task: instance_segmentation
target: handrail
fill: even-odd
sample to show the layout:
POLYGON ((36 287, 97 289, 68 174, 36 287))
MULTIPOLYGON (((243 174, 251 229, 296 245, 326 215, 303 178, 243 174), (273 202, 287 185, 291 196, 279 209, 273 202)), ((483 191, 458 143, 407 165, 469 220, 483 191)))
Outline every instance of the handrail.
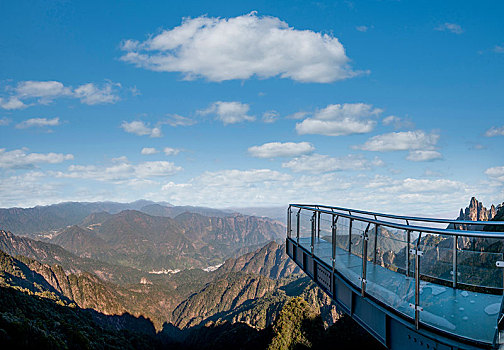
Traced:
POLYGON ((323 205, 303 204, 289 204, 292 206, 314 207, 319 208, 325 208, 357 213, 369 215, 385 217, 394 219, 414 221, 420 221, 438 223, 456 224, 467 225, 500 225, 504 226, 504 222, 498 221, 494 222, 484 221, 456 220, 452 219, 441 219, 420 217, 406 216, 373 212, 347 208, 330 206, 323 205))
MULTIPOLYGON (((336 213, 315 207, 326 207, 324 206, 308 206, 297 204, 291 204, 288 206, 313 211, 318 211, 322 213, 334 214, 351 219, 357 219, 369 223, 391 227, 402 230, 408 230, 413 231, 447 235, 456 236, 456 235, 461 236, 485 238, 504 238, 504 232, 476 231, 465 231, 450 229, 440 229, 431 227, 399 224, 386 221, 379 220, 343 213, 336 213)), ((488 222, 487 220, 486 225, 504 224, 504 222, 494 221, 488 222)))
MULTIPOLYGON (((304 209, 313 215, 302 215, 310 218, 311 225, 310 256, 315 259, 315 251, 314 247, 316 234, 320 234, 320 214, 327 214, 331 216, 331 263, 332 267, 331 286, 333 285, 334 275, 336 267, 336 246, 337 222, 340 217, 349 219, 348 232, 348 253, 352 255, 352 229, 353 223, 358 222, 364 224, 360 230, 362 245, 362 267, 360 279, 360 293, 362 297, 367 297, 369 289, 371 297, 376 292, 366 287, 368 276, 368 262, 377 265, 377 244, 380 227, 387 227, 406 231, 406 247, 405 272, 399 272, 410 278, 410 256, 414 254, 414 302, 408 305, 414 309, 414 317, 406 316, 413 321, 417 331, 423 323, 453 335, 458 334, 446 329, 440 328, 427 319, 421 320, 420 314, 425 306, 421 304, 421 280, 437 283, 444 283, 449 282, 453 289, 465 289, 475 292, 502 295, 503 291, 502 284, 498 286, 477 280, 477 285, 468 280, 459 281, 458 276, 459 252, 458 241, 460 237, 487 238, 504 240, 504 232, 479 231, 471 230, 459 230, 451 228, 440 228, 425 226, 420 224, 411 225, 409 221, 473 225, 489 225, 504 226, 504 221, 469 221, 412 217, 377 213, 366 211, 321 205, 299 204, 289 204, 288 209, 288 232, 292 231, 291 220, 292 214, 296 212, 296 244, 300 247, 300 214, 304 209), (426 244, 422 239, 426 233, 450 236, 454 244, 444 248, 452 251, 451 264, 451 270, 442 271, 433 276, 428 273, 432 267, 428 267, 425 272, 421 272, 420 265, 421 261, 429 262, 432 256, 427 254, 433 250, 422 251, 421 246, 426 244), (370 225, 374 225, 374 245, 368 247, 370 225), (387 218, 405 220, 407 224, 386 221, 387 218), (442 273, 452 273, 452 279, 444 278, 442 273), (372 250, 373 256, 369 261, 368 248, 372 250), (419 234, 413 241, 411 236, 414 231, 419 234), (372 216, 367 217, 358 214, 372 216)), ((500 252, 503 258, 496 261, 487 259, 491 269, 496 272, 504 265, 504 253, 500 252)), ((504 319, 504 302, 503 300, 497 320, 504 319)), ((496 327, 496 334, 502 329, 496 327)), ((352 282, 357 290, 359 285, 352 282)), ((492 343, 495 347, 495 339, 492 343)), ((484 253, 482 249, 479 253, 484 253)), ((496 321, 499 325, 501 321, 496 321)), ((486 252, 492 254, 496 253, 486 252)))

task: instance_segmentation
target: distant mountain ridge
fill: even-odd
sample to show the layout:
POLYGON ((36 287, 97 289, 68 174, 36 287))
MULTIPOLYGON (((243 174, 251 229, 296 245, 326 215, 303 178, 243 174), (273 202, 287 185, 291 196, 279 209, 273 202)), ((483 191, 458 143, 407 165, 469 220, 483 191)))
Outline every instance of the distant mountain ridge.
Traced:
POLYGON ((104 261, 111 264, 122 265, 146 271, 156 271, 165 269, 204 268, 222 263, 226 259, 235 255, 237 251, 261 246, 272 240, 283 240, 285 228, 282 224, 267 218, 245 216, 238 214, 222 217, 211 217, 185 212, 173 218, 149 215, 139 211, 127 210, 113 215, 93 214, 82 222, 88 224, 86 228, 74 226, 65 229, 48 241, 58 244, 81 257, 86 257, 104 261))

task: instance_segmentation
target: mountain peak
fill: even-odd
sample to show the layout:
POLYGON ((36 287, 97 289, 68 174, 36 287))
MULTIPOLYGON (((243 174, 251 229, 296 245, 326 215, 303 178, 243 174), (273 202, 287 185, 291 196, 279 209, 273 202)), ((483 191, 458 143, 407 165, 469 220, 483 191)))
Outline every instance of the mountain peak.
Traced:
POLYGON ((459 216, 456 220, 477 221, 487 221, 492 219, 496 214, 496 207, 492 204, 489 210, 483 206, 482 202, 478 201, 476 197, 472 197, 469 202, 469 206, 465 208, 465 210, 461 209, 459 216))

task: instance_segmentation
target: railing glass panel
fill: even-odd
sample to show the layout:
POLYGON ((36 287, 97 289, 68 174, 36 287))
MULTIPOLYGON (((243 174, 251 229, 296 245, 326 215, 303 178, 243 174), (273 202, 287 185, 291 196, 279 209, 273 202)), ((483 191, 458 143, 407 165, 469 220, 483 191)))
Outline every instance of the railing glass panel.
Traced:
POLYGON ((309 251, 311 251, 311 224, 312 226, 311 220, 313 216, 313 211, 302 210, 299 214, 299 244, 303 247, 309 251))
POLYGON ((424 234, 421 239, 420 248, 422 255, 420 259, 420 305, 422 309, 419 314, 421 323, 450 333, 475 340, 491 343, 495 335, 498 315, 501 305, 502 295, 496 295, 495 290, 485 290, 484 285, 493 284, 496 288, 498 284, 502 285, 502 271, 495 265, 502 255, 484 251, 465 251, 458 249, 460 239, 455 247, 455 236, 444 235, 424 234), (466 285, 468 284, 478 285, 477 288, 466 285))
POLYGON ((368 256, 366 275, 367 282, 366 293, 410 318, 414 318, 414 309, 410 307, 410 303, 414 302, 415 284, 414 278, 405 276, 405 256, 407 249, 407 241, 403 232, 399 232, 388 227, 379 225, 377 230, 373 226, 369 231, 368 252, 372 252, 368 256), (396 264, 400 264, 403 268, 402 273, 398 273, 396 264), (375 236, 376 238, 376 256, 375 253, 375 236))

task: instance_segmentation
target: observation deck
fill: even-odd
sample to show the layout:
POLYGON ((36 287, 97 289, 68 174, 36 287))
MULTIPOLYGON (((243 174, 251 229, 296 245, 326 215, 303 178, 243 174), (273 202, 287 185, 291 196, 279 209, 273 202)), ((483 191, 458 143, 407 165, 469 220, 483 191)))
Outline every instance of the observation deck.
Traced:
POLYGON ((487 222, 450 220, 392 215, 344 208, 318 205, 291 204, 288 209, 287 228, 287 253, 306 274, 333 299, 342 310, 351 316, 388 349, 504 349, 503 293, 504 287, 504 231, 504 221, 487 222))

